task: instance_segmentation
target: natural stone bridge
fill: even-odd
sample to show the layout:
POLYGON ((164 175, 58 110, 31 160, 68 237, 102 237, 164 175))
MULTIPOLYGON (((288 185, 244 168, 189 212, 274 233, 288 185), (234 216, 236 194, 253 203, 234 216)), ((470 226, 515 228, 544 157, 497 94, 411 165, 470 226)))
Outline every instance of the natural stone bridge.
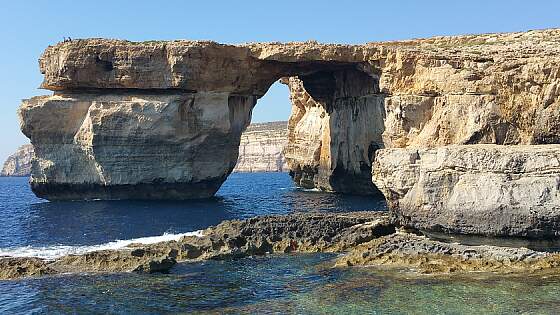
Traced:
POLYGON ((214 194, 236 165, 241 132, 250 123, 252 107, 275 81, 280 79, 290 88, 292 109, 289 125, 289 141, 285 154, 292 176, 298 185, 336 192, 369 194, 377 191, 371 180, 371 166, 376 150, 383 148, 416 147, 436 147, 451 144, 535 144, 559 142, 560 112, 558 98, 560 86, 560 30, 450 37, 359 45, 330 45, 313 42, 297 43, 260 43, 234 46, 201 41, 135 42, 99 39, 76 40, 49 47, 39 61, 44 78, 41 88, 53 90, 55 95, 36 97, 24 101, 19 111, 23 132, 31 139, 36 151, 31 184, 36 195, 49 199, 117 199, 121 198, 176 199, 208 197, 214 194))

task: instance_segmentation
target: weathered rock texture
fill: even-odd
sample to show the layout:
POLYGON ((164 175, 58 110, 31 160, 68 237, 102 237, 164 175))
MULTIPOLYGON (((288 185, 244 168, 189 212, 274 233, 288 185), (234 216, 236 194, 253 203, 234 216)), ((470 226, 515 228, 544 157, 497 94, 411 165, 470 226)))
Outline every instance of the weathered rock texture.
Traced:
POLYGON ((555 237, 560 235, 560 145, 518 146, 483 145, 457 145, 430 149, 384 149, 377 152, 373 168, 373 181, 386 197, 394 219, 401 225, 421 229, 456 233, 531 237, 555 237))
POLYGON ((0 257, 0 279, 13 279, 65 273, 76 273, 139 272, 144 273, 167 272, 178 262, 195 261, 213 259, 233 259, 250 256, 277 253, 306 253, 329 252, 342 254, 333 262, 333 266, 350 266, 363 265, 402 268, 424 273, 455 273, 477 271, 504 273, 514 272, 523 273, 544 270, 556 273, 560 271, 560 254, 540 252, 524 248, 512 248, 493 246, 471 246, 434 241, 424 237, 397 232, 386 212, 356 212, 335 214, 317 213, 299 213, 257 217, 244 220, 225 221, 196 235, 185 236, 179 240, 150 244, 133 244, 123 249, 97 251, 79 255, 69 255, 50 261, 33 258, 0 257))
POLYGON ((29 143, 18 148, 16 152, 8 157, 3 166, 0 176, 29 176, 31 172, 31 163, 34 153, 33 146, 29 143))
POLYGON ((381 237, 355 247, 346 255, 337 260, 336 265, 341 266, 383 266, 393 268, 403 268, 427 274, 471 272, 524 273, 545 270, 560 270, 560 254, 534 251, 526 248, 515 248, 492 246, 470 246, 453 243, 445 243, 431 240, 422 236, 407 234, 393 234, 381 237))
POLYGON ((283 150, 287 142, 287 122, 283 121, 278 122, 258 123, 249 125, 241 136, 238 160, 233 172, 284 172, 288 171, 285 159, 283 154, 283 150))
POLYGON ((146 245, 133 244, 125 249, 96 251, 80 255, 67 255, 52 261, 43 260, 36 258, 0 257, 0 279, 7 279, 63 273, 88 272, 143 272, 148 273, 168 271, 178 261, 236 258, 271 253, 308 252, 339 252, 376 238, 396 232, 394 226, 390 224, 385 212, 357 212, 342 214, 327 214, 315 213, 267 216, 241 220, 226 221, 202 231, 200 236, 186 236, 179 240, 146 245))
MULTIPOLYGON (((233 171, 236 172, 287 172, 287 167, 285 159, 283 155, 283 150, 287 142, 287 122, 278 121, 274 122, 252 124, 242 133, 237 164, 233 171)), ((13 176, 26 177, 31 175, 32 161, 34 154, 34 147, 30 144, 22 146, 6 160, 0 176, 13 176)))
POLYGON ((66 42, 48 48, 40 59, 40 68, 45 77, 41 87, 55 91, 55 96, 35 98, 24 102, 21 109, 22 127, 38 151, 33 169, 32 186, 39 195, 52 199, 85 198, 185 198, 210 196, 235 166, 240 134, 247 125, 254 102, 264 94, 272 83, 281 78, 290 86, 293 112, 290 120, 286 159, 295 181, 302 186, 349 193, 372 193, 376 191, 370 180, 371 158, 379 147, 431 147, 452 144, 494 143, 499 144, 559 143, 560 29, 519 33, 448 37, 349 46, 320 44, 315 42, 250 44, 236 46, 205 42, 181 41, 136 43, 127 41, 95 39, 66 42))
POLYGON ((230 96, 226 93, 144 92, 112 89, 110 93, 97 91, 83 92, 60 92, 48 97, 37 97, 24 101, 20 109, 23 132, 32 140, 36 157, 33 161, 31 183, 32 189, 37 195, 51 200, 60 199, 118 199, 129 198, 152 199, 181 199, 207 197, 212 196, 233 169, 237 159, 240 135, 249 122, 250 111, 255 101, 254 97, 230 96))

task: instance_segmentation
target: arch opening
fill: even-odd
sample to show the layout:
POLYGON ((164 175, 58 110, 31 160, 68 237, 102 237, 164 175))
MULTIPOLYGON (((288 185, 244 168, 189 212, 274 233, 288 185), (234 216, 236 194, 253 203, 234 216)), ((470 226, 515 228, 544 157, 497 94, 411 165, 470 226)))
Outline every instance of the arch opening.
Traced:
MULTIPOLYGON (((283 152, 290 175, 297 185, 304 188, 317 188, 324 191, 357 194, 381 194, 371 181, 371 165, 375 150, 383 147, 382 134, 384 130, 384 97, 379 88, 379 75, 370 64, 350 64, 333 62, 291 63, 278 63, 274 62, 265 73, 273 73, 277 76, 281 76, 279 81, 288 86, 291 109, 288 121, 288 140, 283 152)), ((253 109, 253 117, 266 109, 259 100, 257 109, 253 109)), ((268 91, 275 93, 278 88, 277 84, 272 84, 268 91)), ((267 100, 267 95, 260 100, 267 100)))

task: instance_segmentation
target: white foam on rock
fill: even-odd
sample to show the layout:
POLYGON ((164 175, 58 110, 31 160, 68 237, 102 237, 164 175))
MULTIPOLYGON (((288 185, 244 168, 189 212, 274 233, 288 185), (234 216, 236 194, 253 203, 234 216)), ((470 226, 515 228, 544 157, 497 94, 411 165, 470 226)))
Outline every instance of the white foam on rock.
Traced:
POLYGON ((79 246, 57 245, 41 247, 27 246, 22 247, 0 248, 0 257, 4 256, 13 257, 35 257, 48 260, 53 260, 66 255, 71 255, 84 254, 90 252, 102 250, 111 250, 124 248, 132 244, 151 244, 169 241, 177 241, 185 236, 202 236, 202 230, 178 234, 166 233, 160 236, 153 236, 124 240, 117 240, 99 245, 79 246))

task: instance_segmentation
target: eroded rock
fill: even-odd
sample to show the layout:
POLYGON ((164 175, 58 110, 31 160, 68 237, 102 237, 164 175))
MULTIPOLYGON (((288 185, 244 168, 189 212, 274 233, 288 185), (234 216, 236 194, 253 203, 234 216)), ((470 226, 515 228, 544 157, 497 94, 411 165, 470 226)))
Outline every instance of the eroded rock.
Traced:
POLYGON ((32 140, 36 156, 33 160, 31 186, 36 195, 50 200, 67 199, 185 199, 210 197, 215 193, 236 164, 241 133, 249 122, 251 110, 255 102, 255 97, 233 97, 225 93, 146 93, 114 91, 110 93, 60 93, 47 97, 37 97, 23 102, 20 111, 23 132, 32 140))
POLYGON ((346 255, 338 259, 336 266, 380 266, 392 268, 402 268, 422 273, 431 274, 473 272, 493 272, 497 273, 530 272, 560 268, 560 254, 534 251, 526 248, 515 248, 481 245, 483 246, 470 246, 453 243, 445 243, 432 240, 425 237, 409 234, 396 234, 382 237, 360 245, 354 248, 346 255))
POLYGON ((56 271, 49 267, 47 262, 43 260, 38 258, 28 257, 0 257, 0 280, 10 279, 14 279, 26 277, 32 277, 48 275, 57 273, 56 271))
POLYGON ((358 212, 341 214, 300 214, 265 216, 242 220, 225 221, 216 226, 203 230, 200 236, 186 236, 179 240, 152 244, 133 244, 123 249, 95 251, 78 255, 67 255, 51 261, 25 257, 17 258, 10 257, 0 258, 0 279, 11 279, 52 274, 86 272, 92 273, 123 272, 166 272, 179 261, 214 259, 226 259, 273 253, 304 252, 339 252, 381 236, 393 233, 396 229, 389 222, 387 214, 383 212, 358 212))
POLYGON ((543 30, 521 33, 472 35, 354 45, 332 45, 313 42, 297 43, 262 43, 239 45, 223 45, 211 42, 181 41, 137 43, 119 40, 88 39, 65 42, 48 48, 40 59, 40 68, 45 77, 41 87, 55 91, 58 95, 25 101, 21 109, 22 129, 38 149, 32 182, 39 195, 50 199, 101 198, 189 198, 210 196, 228 175, 235 162, 241 132, 247 124, 254 101, 263 95, 273 82, 281 78, 289 84, 293 109, 289 124, 289 143, 285 151, 288 164, 296 184, 336 192, 372 194, 377 192, 369 180, 372 155, 377 149, 393 147, 433 147, 451 144, 529 144, 558 143, 560 76, 560 30, 543 30), (185 100, 183 107, 164 114, 157 111, 176 99, 185 100), (79 167, 68 169, 67 158, 80 160, 79 167), (110 120, 96 117, 106 111, 112 111, 110 120), (126 143, 125 156, 115 151, 122 143, 126 143), (99 124, 89 129, 86 114, 99 124), (121 178, 118 164, 129 163, 121 178), (159 103, 151 113, 145 105, 159 103), (72 98, 76 102, 65 102, 59 98, 72 98), (41 134, 52 136, 50 141, 41 134))
POLYGON ((393 218, 401 225, 414 228, 452 233, 548 238, 560 235, 560 145, 516 146, 484 145, 458 145, 427 149, 386 149, 378 151, 373 168, 373 181, 386 197, 393 218))

